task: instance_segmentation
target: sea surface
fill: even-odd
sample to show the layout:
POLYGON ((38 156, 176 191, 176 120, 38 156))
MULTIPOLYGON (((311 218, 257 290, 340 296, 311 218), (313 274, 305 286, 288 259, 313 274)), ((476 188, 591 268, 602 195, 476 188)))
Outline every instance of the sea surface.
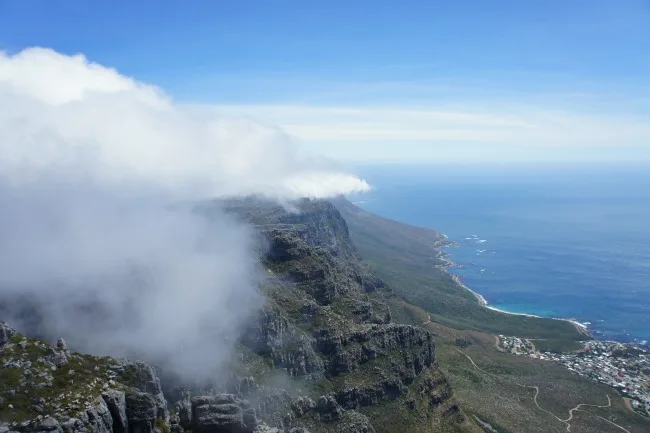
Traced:
POLYGON ((373 186, 372 192, 349 198, 363 208, 374 213, 410 224, 432 228, 445 234, 459 246, 448 249, 451 260, 463 267, 450 270, 459 275, 466 285, 483 296, 491 306, 508 311, 549 317, 570 318, 586 324, 598 339, 644 342, 650 339, 650 167, 632 166, 569 166, 517 167, 421 166, 362 167, 358 170, 373 186))

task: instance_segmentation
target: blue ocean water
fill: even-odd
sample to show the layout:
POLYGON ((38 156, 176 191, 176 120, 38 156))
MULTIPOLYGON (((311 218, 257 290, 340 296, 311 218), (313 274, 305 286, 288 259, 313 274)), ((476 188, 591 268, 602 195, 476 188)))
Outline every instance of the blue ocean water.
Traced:
POLYGON ((637 166, 619 167, 502 167, 498 168, 458 167, 412 167, 366 167, 359 170, 374 188, 371 192, 351 199, 368 211, 411 224, 432 228, 448 235, 459 246, 448 250, 452 260, 465 268, 453 269, 469 287, 484 296, 490 305, 509 311, 550 317, 571 318, 588 323, 597 338, 624 341, 650 340, 650 168, 637 166))

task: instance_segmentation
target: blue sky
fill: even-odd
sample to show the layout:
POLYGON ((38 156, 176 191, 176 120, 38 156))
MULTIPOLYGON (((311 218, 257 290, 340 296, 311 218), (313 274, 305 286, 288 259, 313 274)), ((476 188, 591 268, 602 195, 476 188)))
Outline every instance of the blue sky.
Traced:
POLYGON ((650 2, 646 0, 500 1, 337 1, 317 2, 295 1, 117 1, 111 2, 7 0, 0 2, 0 49, 12 53, 31 46, 48 47, 65 54, 83 53, 91 61, 116 68, 120 73, 161 87, 176 100, 199 109, 253 117, 267 123, 278 124, 310 150, 335 158, 354 161, 612 161, 650 160, 650 2))

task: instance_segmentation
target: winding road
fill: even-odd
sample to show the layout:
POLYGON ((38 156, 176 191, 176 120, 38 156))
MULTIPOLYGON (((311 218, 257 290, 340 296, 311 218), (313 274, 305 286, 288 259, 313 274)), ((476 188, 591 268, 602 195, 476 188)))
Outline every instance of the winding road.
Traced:
MULTIPOLYGON (((533 397, 533 400, 537 408, 551 416, 560 422, 566 424, 566 432, 571 432, 571 428, 570 421, 573 419, 574 411, 580 411, 583 406, 587 407, 604 408, 612 407, 610 396, 606 395, 608 402, 606 405, 597 405, 581 403, 569 410, 569 417, 563 420, 553 413, 541 406, 538 401, 539 391, 539 386, 534 386, 522 385, 515 382, 510 382, 523 388, 535 389, 535 393, 533 397)), ((457 348, 456 350, 467 358, 474 368, 483 373, 491 376, 499 380, 505 380, 477 366, 477 365, 469 355, 457 348)), ((591 415, 595 416, 627 433, 631 433, 630 431, 608 419, 598 415, 590 413, 591 415)))

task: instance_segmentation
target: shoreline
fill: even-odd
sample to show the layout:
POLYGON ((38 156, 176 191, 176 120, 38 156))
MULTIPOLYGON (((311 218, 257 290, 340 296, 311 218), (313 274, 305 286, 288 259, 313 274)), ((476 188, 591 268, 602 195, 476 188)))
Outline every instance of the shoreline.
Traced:
MULTIPOLYGON (((505 314, 517 316, 521 316, 544 319, 565 321, 573 325, 580 334, 593 338, 587 326, 575 320, 571 319, 561 318, 545 317, 533 314, 512 312, 500 309, 496 307, 490 306, 486 299, 479 293, 471 289, 462 282, 461 276, 451 273, 447 268, 446 271, 458 285, 472 294, 477 300, 480 306, 491 310, 505 314)), ((452 264, 449 266, 458 266, 451 261, 448 257, 445 257, 445 262, 452 264)))

